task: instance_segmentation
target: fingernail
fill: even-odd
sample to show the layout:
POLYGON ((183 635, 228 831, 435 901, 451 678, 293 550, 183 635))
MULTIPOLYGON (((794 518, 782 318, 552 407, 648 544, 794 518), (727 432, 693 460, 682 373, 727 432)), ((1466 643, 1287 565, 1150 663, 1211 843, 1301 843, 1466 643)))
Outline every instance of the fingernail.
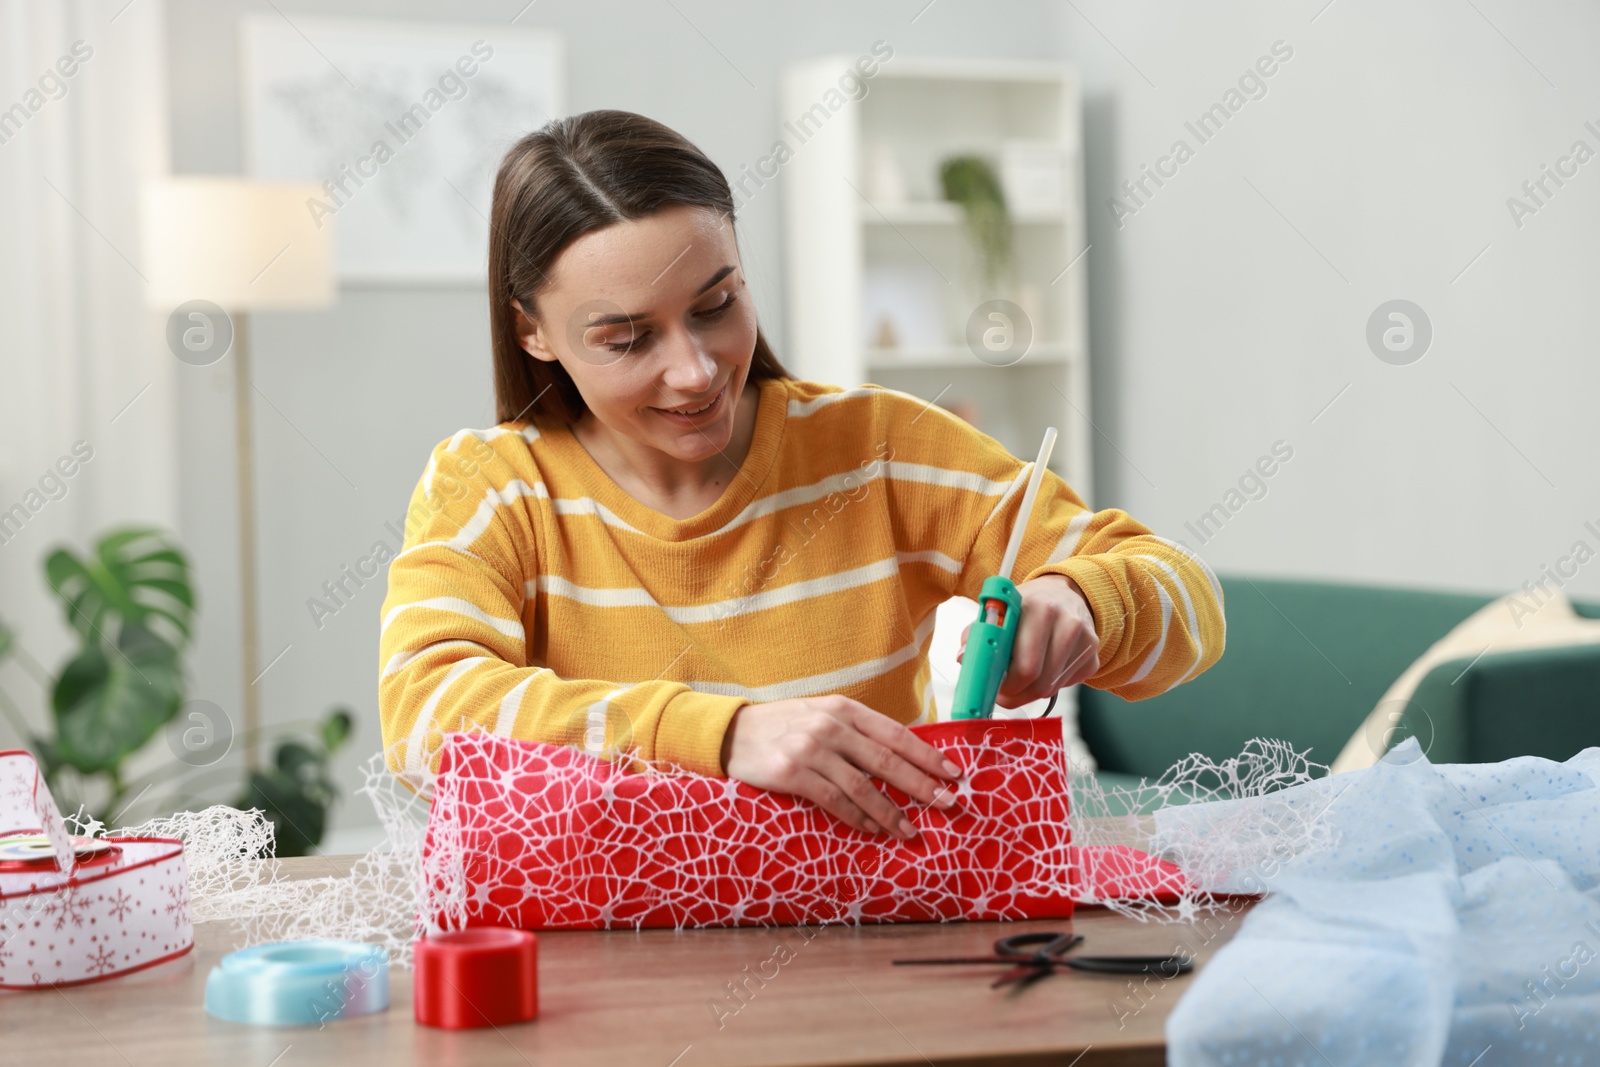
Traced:
POLYGON ((876 835, 881 832, 881 828, 873 820, 867 819, 864 824, 865 832, 876 835))
POLYGON ((907 819, 902 818, 899 823, 899 828, 902 835, 908 838, 914 837, 918 834, 915 828, 907 819))
POLYGON ((957 804, 955 792, 948 787, 937 787, 933 804, 943 810, 949 810, 957 804))
POLYGON ((947 775, 953 778, 959 778, 961 775, 961 769, 950 760, 946 759, 942 761, 942 768, 947 775))

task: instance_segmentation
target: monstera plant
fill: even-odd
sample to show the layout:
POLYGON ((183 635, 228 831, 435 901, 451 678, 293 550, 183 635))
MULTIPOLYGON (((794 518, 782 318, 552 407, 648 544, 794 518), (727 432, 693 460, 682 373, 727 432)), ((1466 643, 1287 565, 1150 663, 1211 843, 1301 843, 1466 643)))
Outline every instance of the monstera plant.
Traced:
POLYGON ((157 530, 133 527, 105 535, 86 559, 65 546, 52 550, 45 559, 45 578, 64 608, 67 624, 77 633, 81 647, 62 669, 50 696, 56 737, 33 739, 47 779, 53 784, 61 768, 70 767, 85 776, 105 776, 109 785, 108 812, 115 815, 126 791, 121 765, 176 715, 185 694, 182 659, 191 639, 196 606, 185 556, 157 530))
MULTIPOLYGON (((52 792, 63 797, 63 771, 72 770, 84 781, 104 783, 106 798, 94 808, 107 824, 119 816, 130 793, 136 800, 159 781, 170 787, 169 802, 194 801, 197 775, 177 775, 169 763, 138 779, 128 780, 124 764, 178 715, 186 692, 184 659, 193 635, 197 609, 187 558, 177 544, 157 529, 138 527, 111 531, 84 557, 68 547, 53 548, 44 561, 45 577, 79 643, 49 690, 53 736, 32 735, 13 700, 0 691, 0 707, 22 736, 28 737, 52 792)), ((320 842, 336 792, 329 770, 330 755, 350 734, 354 719, 346 708, 334 708, 320 724, 313 742, 292 736, 279 743, 271 767, 251 773, 236 806, 261 808, 276 826, 277 856, 301 855, 320 842)), ((14 631, 0 622, 0 663, 14 651, 14 631)))

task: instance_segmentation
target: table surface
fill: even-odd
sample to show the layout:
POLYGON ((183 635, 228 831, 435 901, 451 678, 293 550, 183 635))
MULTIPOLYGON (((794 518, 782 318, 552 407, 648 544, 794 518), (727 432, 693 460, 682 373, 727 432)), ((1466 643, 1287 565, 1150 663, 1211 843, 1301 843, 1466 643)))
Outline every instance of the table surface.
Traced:
MULTIPOLYGON (((413 1019, 411 971, 392 966, 388 1011, 309 1027, 273 1028, 227 1023, 204 1014, 202 990, 209 970, 241 941, 229 923, 198 924, 195 952, 145 972, 90 985, 34 992, 0 992, 0 1045, 7 1063, 64 1063, 126 1067, 347 1067, 352 1064, 524 1067, 549 1063, 673 1067, 731 1064, 1013 1064, 1164 1064, 1164 1021, 1195 974, 1171 978, 1060 972, 1015 993, 988 988, 998 967, 894 967, 891 959, 989 953, 997 936, 1068 926, 1062 921, 1014 922, 540 933, 540 1016, 534 1022, 495 1029, 448 1031, 418 1026, 413 1019), (736 1001, 727 985, 776 966, 777 973, 736 1001)), ((1070 926, 1084 937, 1083 954, 1166 954, 1181 944, 1194 952, 1198 969, 1235 933, 1246 903, 1200 916, 1194 924, 1142 923, 1095 908, 1080 909, 1070 926)), ((356 857, 314 857, 283 861, 290 877, 316 877, 346 870, 356 857)))

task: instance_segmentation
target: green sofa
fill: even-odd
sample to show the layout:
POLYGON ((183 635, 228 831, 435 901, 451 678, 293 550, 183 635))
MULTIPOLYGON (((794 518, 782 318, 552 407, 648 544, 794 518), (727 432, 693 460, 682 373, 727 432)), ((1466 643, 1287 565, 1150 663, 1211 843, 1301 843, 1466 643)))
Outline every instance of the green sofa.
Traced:
MULTIPOLYGON (((1079 729, 1100 768, 1097 776, 1105 786, 1129 785, 1144 777, 1153 780, 1192 751, 1219 760, 1236 754, 1254 736, 1287 740, 1317 763, 1331 764, 1392 683, 1441 636, 1495 597, 1320 582, 1222 576, 1227 626, 1227 647, 1219 662, 1198 677, 1160 696, 1133 703, 1087 686, 1079 688, 1079 729)), ((1433 762, 1493 762, 1524 754, 1562 760, 1600 741, 1600 644, 1547 650, 1494 652, 1442 664, 1426 675, 1400 719, 1392 741, 1415 735, 1433 762)), ((1600 619, 1600 603, 1573 602, 1579 615, 1600 619)))

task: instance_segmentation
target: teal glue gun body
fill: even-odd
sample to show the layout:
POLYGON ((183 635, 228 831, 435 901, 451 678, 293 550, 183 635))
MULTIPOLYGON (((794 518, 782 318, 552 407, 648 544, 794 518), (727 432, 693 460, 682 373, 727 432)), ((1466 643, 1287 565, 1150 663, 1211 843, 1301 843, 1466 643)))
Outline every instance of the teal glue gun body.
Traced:
POLYGON ((1013 645, 1021 614, 1021 596, 1015 584, 1007 577, 995 575, 987 578, 982 585, 978 602, 979 612, 968 633, 951 710, 951 719, 991 718, 1001 682, 1010 665, 1013 645), (998 625, 987 620, 991 605, 999 610, 1001 620, 998 625))

